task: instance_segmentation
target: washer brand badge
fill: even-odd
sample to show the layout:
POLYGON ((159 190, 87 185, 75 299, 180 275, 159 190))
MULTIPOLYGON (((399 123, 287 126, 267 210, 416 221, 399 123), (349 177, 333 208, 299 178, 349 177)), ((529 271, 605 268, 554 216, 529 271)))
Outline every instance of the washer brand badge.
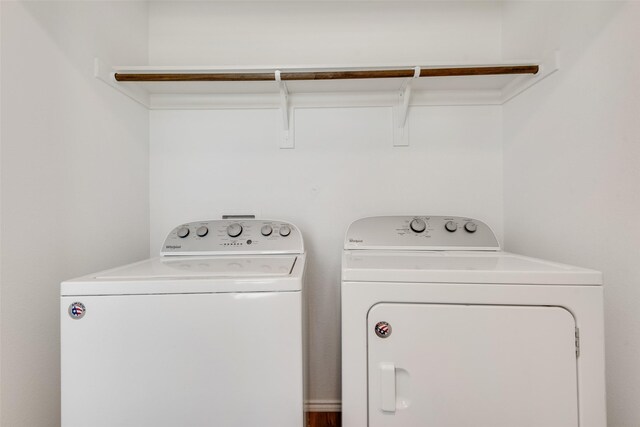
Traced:
POLYGON ((375 332, 378 337, 382 338, 386 338, 390 336, 392 332, 392 328, 390 324, 386 322, 382 321, 378 322, 375 326, 375 332))
POLYGON ((85 305, 79 302, 73 302, 69 307, 69 308, 68 312, 71 318, 76 319, 80 319, 85 316, 86 310, 85 305))
POLYGON ((180 249, 181 247, 181 245, 166 245, 165 249, 180 249))
POLYGON ((361 243, 364 241, 361 239, 357 239, 349 238, 349 242, 352 243, 361 243))

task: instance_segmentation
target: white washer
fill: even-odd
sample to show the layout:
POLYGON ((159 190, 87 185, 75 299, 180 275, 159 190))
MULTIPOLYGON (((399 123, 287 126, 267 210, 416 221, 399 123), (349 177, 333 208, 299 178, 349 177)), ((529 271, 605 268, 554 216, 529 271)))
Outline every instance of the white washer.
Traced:
POLYGON ((396 216, 364 218, 355 222, 347 230, 342 263, 342 390, 344 427, 602 427, 606 426, 602 276, 599 272, 502 252, 491 229, 480 221, 459 217, 419 216, 415 217, 396 216))
POLYGON ((303 348, 303 282, 305 255, 301 233, 294 225, 280 221, 244 220, 216 220, 184 224, 171 231, 163 245, 163 256, 61 283, 62 427, 199 427, 212 426, 237 427, 258 426, 302 427, 304 423, 303 348))

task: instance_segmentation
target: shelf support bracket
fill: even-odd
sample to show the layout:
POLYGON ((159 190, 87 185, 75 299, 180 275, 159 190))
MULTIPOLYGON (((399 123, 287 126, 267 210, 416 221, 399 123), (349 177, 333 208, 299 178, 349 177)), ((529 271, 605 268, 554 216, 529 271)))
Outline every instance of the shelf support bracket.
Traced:
POLYGON ((394 117, 394 146, 409 146, 408 116, 408 112, 411 95, 411 84, 416 78, 420 77, 421 69, 418 65, 414 69, 414 77, 405 80, 399 92, 398 104, 395 108, 394 117))
POLYGON ((503 88, 501 92, 501 100, 500 104, 504 104, 552 74, 560 69, 560 51, 553 51, 544 56, 542 63, 539 63, 539 71, 534 75, 522 75, 514 80, 503 88))
POLYGON ((137 87, 123 85, 116 81, 114 71, 102 61, 98 58, 94 58, 94 77, 114 88, 123 94, 147 108, 150 108, 150 98, 147 92, 137 87))
POLYGON ((280 127, 280 137, 279 137, 281 149, 291 149, 295 147, 293 128, 293 114, 289 115, 289 111, 290 107, 289 102, 289 93, 285 82, 281 80, 281 74, 280 70, 275 70, 275 80, 278 82, 280 95, 280 107, 282 115, 282 123, 280 127))

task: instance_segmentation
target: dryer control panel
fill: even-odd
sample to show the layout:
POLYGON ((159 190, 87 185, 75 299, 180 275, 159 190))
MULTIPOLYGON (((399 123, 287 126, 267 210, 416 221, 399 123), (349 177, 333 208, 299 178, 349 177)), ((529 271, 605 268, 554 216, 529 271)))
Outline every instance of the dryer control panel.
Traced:
POLYGON ((225 219, 219 220, 198 221, 179 225, 172 230, 164 241, 161 252, 162 256, 179 255, 272 254, 304 254, 303 238, 299 230, 295 225, 284 221, 248 219, 225 219))
POLYGON ((491 228, 481 221, 472 218, 451 216, 419 216, 388 216, 370 217, 357 220, 351 224, 346 234, 344 248, 348 249, 403 250, 488 250, 497 251, 501 248, 491 228))

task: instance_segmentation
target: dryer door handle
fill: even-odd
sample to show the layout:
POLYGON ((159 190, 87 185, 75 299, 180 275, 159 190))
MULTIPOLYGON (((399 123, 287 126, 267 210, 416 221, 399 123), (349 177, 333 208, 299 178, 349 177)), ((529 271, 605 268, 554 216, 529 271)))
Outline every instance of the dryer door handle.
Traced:
POLYGON ((395 364, 391 363, 382 363, 379 365, 380 381, 381 410, 385 412, 396 412, 396 371, 395 364))

